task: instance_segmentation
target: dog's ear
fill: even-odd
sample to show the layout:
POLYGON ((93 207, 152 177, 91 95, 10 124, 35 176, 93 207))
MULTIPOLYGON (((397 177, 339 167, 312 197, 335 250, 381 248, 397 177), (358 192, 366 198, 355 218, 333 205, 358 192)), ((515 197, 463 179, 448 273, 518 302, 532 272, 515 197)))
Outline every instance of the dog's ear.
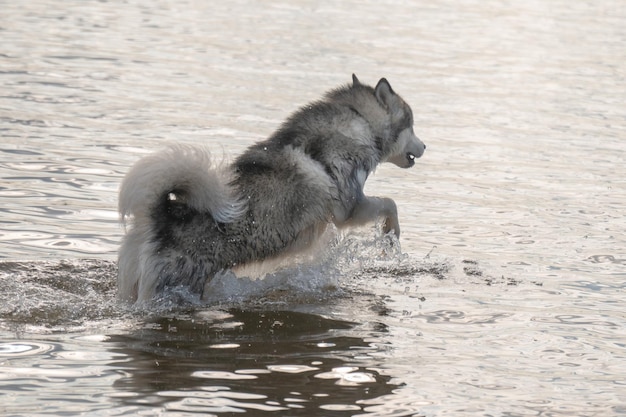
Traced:
POLYGON ((355 87, 361 85, 361 84, 356 75, 353 72, 352 76, 353 86, 355 87))
POLYGON ((381 78, 377 84, 375 88, 375 96, 381 103, 387 107, 390 107, 391 101, 395 95, 395 93, 386 78, 381 78))

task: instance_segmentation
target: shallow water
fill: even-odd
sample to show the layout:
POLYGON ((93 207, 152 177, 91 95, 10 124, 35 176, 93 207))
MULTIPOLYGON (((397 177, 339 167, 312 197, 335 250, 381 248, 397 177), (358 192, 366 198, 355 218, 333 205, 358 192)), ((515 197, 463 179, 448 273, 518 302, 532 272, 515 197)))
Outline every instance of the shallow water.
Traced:
POLYGON ((236 1, 212 4, 192 1, 112 2, 39 0, 4 4, 0 16, 0 295, 0 415, 248 415, 513 416, 530 415, 601 416, 626 414, 626 318, 622 304, 626 288, 626 144, 626 7, 623 2, 483 1, 296 3, 236 1), (371 85, 384 75, 414 109, 417 133, 429 148, 411 171, 382 165, 366 185, 368 194, 392 196, 398 204, 402 231, 400 252, 373 228, 338 237, 328 252, 312 263, 286 269, 257 282, 226 277, 215 281, 211 305, 177 305, 166 300, 152 307, 132 308, 115 303, 116 252, 123 230, 116 219, 117 189, 126 170, 140 157, 172 141, 209 144, 219 156, 233 157, 254 141, 268 136, 291 111, 349 79, 352 72, 371 85))

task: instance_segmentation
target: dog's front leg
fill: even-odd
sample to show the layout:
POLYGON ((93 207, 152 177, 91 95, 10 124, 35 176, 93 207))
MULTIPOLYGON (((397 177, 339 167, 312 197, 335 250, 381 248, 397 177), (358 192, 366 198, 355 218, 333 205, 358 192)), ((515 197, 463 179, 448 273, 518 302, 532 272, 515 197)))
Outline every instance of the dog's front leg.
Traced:
POLYGON ((397 208, 395 203, 392 199, 384 197, 371 197, 363 196, 357 203, 345 221, 340 222, 336 222, 337 226, 354 226, 363 225, 367 223, 374 222, 379 218, 384 218, 383 231, 386 234, 392 230, 398 238, 400 235, 400 229, 397 214, 397 208))

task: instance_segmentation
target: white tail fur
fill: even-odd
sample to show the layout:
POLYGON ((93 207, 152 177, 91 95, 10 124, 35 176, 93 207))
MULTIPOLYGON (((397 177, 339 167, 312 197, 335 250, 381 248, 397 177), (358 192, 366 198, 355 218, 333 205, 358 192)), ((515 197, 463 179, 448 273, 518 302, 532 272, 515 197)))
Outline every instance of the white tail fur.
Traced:
POLYGON ((215 220, 221 222, 231 222, 245 212, 245 203, 240 200, 229 186, 230 172, 228 166, 217 167, 213 164, 210 153, 204 148, 188 145, 177 144, 169 147, 164 150, 145 157, 135 163, 124 179, 121 186, 118 210, 123 224, 131 217, 137 220, 147 217, 165 193, 175 189, 184 190, 186 194, 186 204, 192 208, 202 211, 209 211, 215 220))

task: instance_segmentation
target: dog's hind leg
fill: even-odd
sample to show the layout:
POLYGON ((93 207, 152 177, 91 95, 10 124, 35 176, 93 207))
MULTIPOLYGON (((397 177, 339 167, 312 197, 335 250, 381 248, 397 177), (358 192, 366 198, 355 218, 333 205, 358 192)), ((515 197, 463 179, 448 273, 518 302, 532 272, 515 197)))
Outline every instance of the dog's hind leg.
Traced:
POLYGON ((373 222, 380 218, 384 218, 383 231, 386 234, 392 230, 398 238, 400 235, 400 230, 397 212, 397 208, 395 203, 392 199, 384 197, 371 197, 363 196, 355 206, 346 220, 340 222, 334 221, 338 227, 357 226, 373 222))
POLYGON ((169 288, 182 287, 188 288, 191 293, 197 294, 202 297, 206 281, 211 277, 212 265, 197 259, 192 259, 191 257, 178 255, 170 257, 164 256, 159 261, 154 270, 157 273, 158 279, 156 283, 155 293, 158 294, 169 288))

